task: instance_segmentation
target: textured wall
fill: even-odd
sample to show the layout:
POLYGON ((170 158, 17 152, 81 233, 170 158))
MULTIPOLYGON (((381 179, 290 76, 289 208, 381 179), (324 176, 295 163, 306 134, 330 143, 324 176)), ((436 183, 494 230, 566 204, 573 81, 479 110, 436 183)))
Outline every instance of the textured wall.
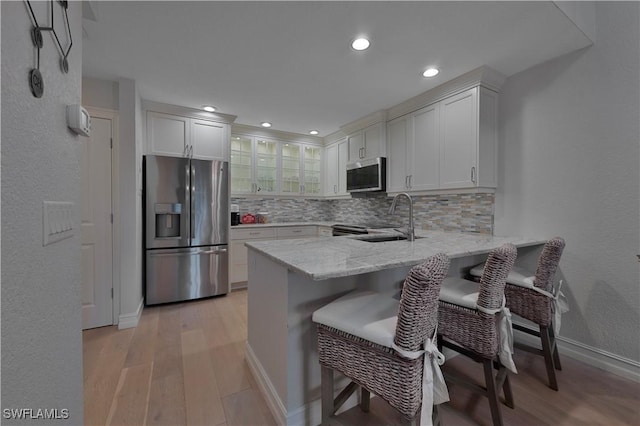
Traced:
MULTIPOLYGON (((395 215, 387 214, 393 200, 384 194, 375 194, 348 199, 330 200, 318 200, 294 198, 276 198, 268 199, 246 198, 233 198, 232 202, 240 205, 241 213, 266 211, 270 213, 269 220, 273 222, 292 222, 308 220, 329 221, 354 224, 375 222, 392 224, 394 226, 404 226, 408 225, 408 202, 403 198, 398 201, 395 215)), ((483 233, 490 235, 493 231, 493 210, 494 198, 493 194, 457 194, 453 195, 413 196, 415 227, 420 229, 483 233)))
POLYGON ((562 320, 562 335, 587 345, 638 361, 640 357, 638 326, 640 322, 639 250, 640 138, 640 33, 640 2, 620 3, 600 2, 595 4, 596 41, 592 47, 548 62, 509 78, 501 92, 499 190, 496 196, 495 230, 497 235, 519 235, 535 237, 564 236, 567 244, 560 266, 571 308, 562 320))
MULTIPOLYGON (((81 103, 81 73, 82 53, 81 2, 69 2, 69 16, 73 45, 69 58, 70 72, 64 75, 60 70, 60 56, 52 35, 44 32, 44 46, 40 53, 40 69, 44 77, 44 96, 39 99, 32 96, 28 84, 28 71, 35 66, 36 53, 30 36, 32 25, 25 2, 1 2, 2 36, 2 170, 2 300, 1 304, 2 378, 1 388, 2 408, 68 409, 70 417, 65 420, 29 421, 2 420, 2 424, 61 424, 78 425, 83 423, 82 354, 80 279, 80 140, 66 125, 66 105, 81 103), (75 202, 73 225, 76 234, 71 238, 43 247, 42 204, 43 200, 75 202)), ((48 24, 49 2, 31 2, 40 25, 48 24)), ((58 2, 54 2, 55 21, 61 43, 66 45, 62 11, 58 2)))

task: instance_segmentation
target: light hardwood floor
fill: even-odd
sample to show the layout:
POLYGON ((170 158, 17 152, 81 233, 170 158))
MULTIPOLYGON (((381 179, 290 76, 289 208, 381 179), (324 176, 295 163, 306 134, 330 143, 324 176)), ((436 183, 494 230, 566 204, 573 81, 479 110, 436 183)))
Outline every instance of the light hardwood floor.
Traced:
MULTIPOLYGON (((138 327, 134 329, 118 330, 115 326, 83 331, 85 425, 184 425, 243 426, 276 425, 245 362, 244 351, 247 333, 247 296, 245 290, 233 292, 226 296, 185 303, 145 308, 138 327)), ((543 359, 528 353, 516 351, 515 359, 520 374, 511 376, 516 408, 512 409, 502 406, 505 425, 601 425, 605 426, 640 425, 640 384, 602 371, 562 356, 563 370, 558 375, 560 391, 556 392, 547 387, 543 359)), ((487 400, 471 393, 465 389, 450 385, 451 402, 443 406, 442 417, 446 426, 491 425, 487 400)), ((357 406, 341 414, 338 420, 345 425, 394 425, 400 423, 400 417, 389 407, 377 398, 372 398, 370 414, 362 414, 357 406)), ((480 380, 481 367, 460 356, 446 361, 445 370, 454 370, 480 380)))

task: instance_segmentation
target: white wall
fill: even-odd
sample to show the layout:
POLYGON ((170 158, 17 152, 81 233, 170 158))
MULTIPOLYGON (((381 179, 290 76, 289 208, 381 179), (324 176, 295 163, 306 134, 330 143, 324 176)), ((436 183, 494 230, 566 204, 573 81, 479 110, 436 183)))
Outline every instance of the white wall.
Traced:
MULTIPOLYGON (((70 417, 65 420, 18 421, 2 419, 2 424, 64 424, 77 425, 83 423, 81 304, 80 293, 81 270, 80 207, 80 139, 66 127, 66 105, 81 103, 82 30, 81 25, 81 2, 70 2, 68 13, 73 44, 69 57, 69 74, 60 71, 60 55, 51 34, 44 33, 44 45, 40 53, 40 69, 44 78, 44 96, 38 99, 31 94, 28 84, 28 73, 35 65, 36 52, 32 43, 30 32, 32 24, 24 2, 1 2, 2 34, 2 261, 2 301, 1 312, 2 334, 2 408, 68 409, 70 417), (43 200, 75 202, 73 225, 76 234, 71 238, 43 247, 42 204, 43 200)), ((30 2, 42 26, 48 22, 49 2, 30 2)), ((58 2, 54 2, 55 21, 61 43, 66 46, 62 9, 58 2)))
POLYGON ((640 196, 640 70, 640 2, 614 3, 602 2, 595 5, 595 42, 593 46, 548 62, 508 78, 501 93, 499 187, 496 197, 495 231, 497 235, 563 236, 568 242, 560 266, 572 310, 563 317, 561 335, 583 344, 636 362, 640 361, 639 327, 640 321, 640 270, 637 258, 640 238, 639 210, 640 196))
POLYGON ((117 111, 119 108, 119 87, 117 82, 92 78, 86 77, 82 77, 82 103, 85 105, 117 111))
POLYGON ((119 79, 119 111, 120 115, 119 158, 120 180, 119 184, 120 220, 120 275, 121 290, 120 323, 124 323, 128 326, 135 325, 134 317, 139 314, 142 301, 142 254, 141 235, 142 231, 141 186, 142 141, 141 126, 141 101, 135 81, 128 79, 119 79))

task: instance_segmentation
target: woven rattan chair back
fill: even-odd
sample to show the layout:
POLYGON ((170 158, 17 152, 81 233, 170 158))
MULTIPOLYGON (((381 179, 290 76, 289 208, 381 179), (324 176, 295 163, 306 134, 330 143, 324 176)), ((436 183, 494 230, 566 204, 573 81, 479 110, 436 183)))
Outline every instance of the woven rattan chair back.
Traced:
MULTIPOLYGON (((417 358, 404 358, 394 348, 386 347, 320 323, 317 325, 318 339, 318 356, 322 369, 322 417, 323 425, 330 424, 330 419, 351 394, 360 386, 362 393, 360 406, 365 413, 369 408, 369 394, 373 393, 394 407, 408 423, 414 424, 419 420, 422 397, 424 355, 417 358), (338 371, 353 381, 338 396, 334 398, 334 371, 338 371)), ((418 351, 425 341, 426 337, 432 338, 437 323, 438 313, 438 299, 441 283, 449 269, 449 258, 443 254, 437 254, 427 259, 424 263, 414 266, 409 272, 405 280, 400 300, 394 343, 402 349, 408 351, 418 351)))
POLYGON ((506 244, 491 251, 486 262, 483 274, 480 280, 480 287, 477 305, 487 309, 497 309, 501 307, 503 303, 504 291, 507 277, 513 266, 517 255, 517 248, 512 244, 506 244))
POLYGON ((546 243, 539 257, 535 277, 535 286, 551 293, 553 289, 553 282, 559 263, 562 254, 565 246, 565 240, 560 237, 554 237, 546 243))
POLYGON ((419 350, 426 338, 431 338, 437 325, 438 317, 438 300, 441 282, 449 271, 449 260, 447 256, 441 253, 431 257, 421 264, 413 267, 404 282, 399 309, 394 342, 398 346, 406 350, 413 351, 419 350))

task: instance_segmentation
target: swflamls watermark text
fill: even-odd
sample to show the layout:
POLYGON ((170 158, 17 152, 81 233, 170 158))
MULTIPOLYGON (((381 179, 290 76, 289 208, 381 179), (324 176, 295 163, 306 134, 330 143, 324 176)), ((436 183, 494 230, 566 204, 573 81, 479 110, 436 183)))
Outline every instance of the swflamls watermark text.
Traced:
POLYGON ((2 415, 4 419, 16 419, 39 420, 68 419, 69 417, 69 410, 65 408, 60 409, 56 408, 46 408, 44 409, 40 408, 36 409, 32 408, 6 408, 2 410, 2 415))

